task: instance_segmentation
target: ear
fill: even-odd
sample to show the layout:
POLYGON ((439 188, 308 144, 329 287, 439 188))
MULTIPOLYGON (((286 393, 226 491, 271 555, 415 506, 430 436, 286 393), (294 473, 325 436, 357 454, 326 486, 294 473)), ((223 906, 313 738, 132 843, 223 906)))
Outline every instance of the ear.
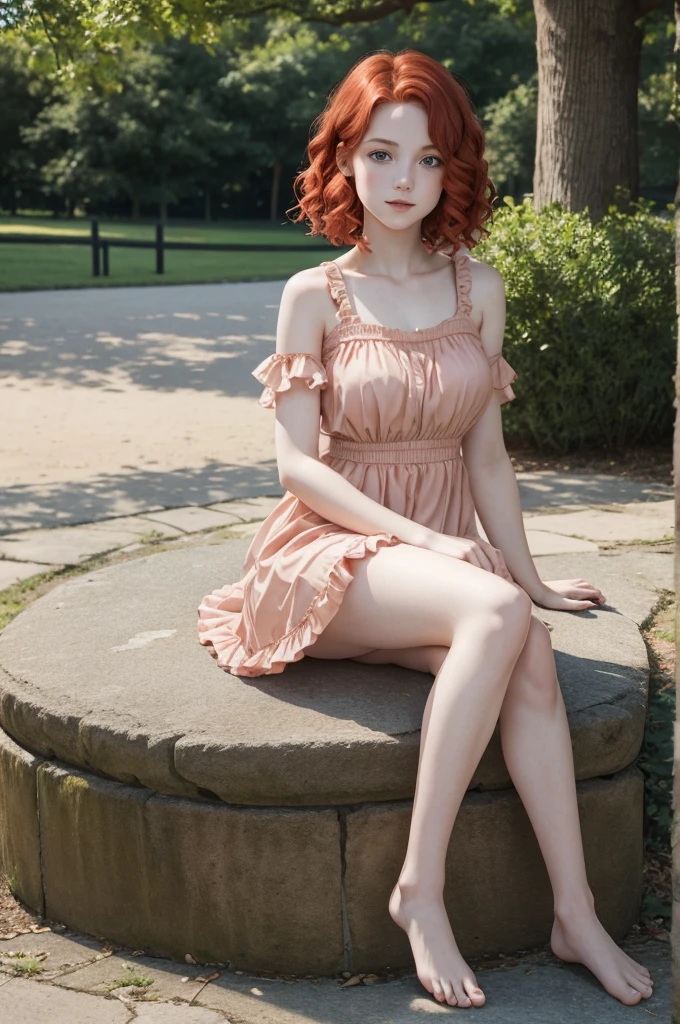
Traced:
POLYGON ((347 160, 347 150, 344 142, 339 142, 336 148, 336 163, 340 171, 347 177, 352 177, 352 173, 351 168, 347 160))

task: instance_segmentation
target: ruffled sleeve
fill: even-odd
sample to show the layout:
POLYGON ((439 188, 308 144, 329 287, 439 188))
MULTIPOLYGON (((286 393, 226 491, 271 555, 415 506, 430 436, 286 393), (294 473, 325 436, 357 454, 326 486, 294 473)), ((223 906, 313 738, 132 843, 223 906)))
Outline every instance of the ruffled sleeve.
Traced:
POLYGON ((322 390, 328 386, 328 378, 324 366, 317 358, 306 352, 297 353, 274 353, 261 362, 252 373, 265 387, 257 403, 264 408, 276 408, 276 394, 290 389, 292 379, 297 378, 304 379, 310 389, 318 387, 322 390))
POLYGON ((493 356, 488 358, 489 363, 491 370, 494 390, 500 404, 513 400, 516 396, 510 384, 517 378, 517 373, 504 358, 501 352, 493 356))

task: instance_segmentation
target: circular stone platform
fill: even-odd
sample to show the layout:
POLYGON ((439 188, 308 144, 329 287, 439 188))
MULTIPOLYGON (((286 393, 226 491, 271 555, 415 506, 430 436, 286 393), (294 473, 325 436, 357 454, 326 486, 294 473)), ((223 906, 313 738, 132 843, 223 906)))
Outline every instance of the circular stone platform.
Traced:
MULTIPOLYGON (((71 578, 25 609, 0 636, 0 864, 25 902, 69 926, 164 955, 230 962, 248 970, 326 974, 412 965, 407 938, 388 917, 387 902, 405 853, 418 759, 421 718, 433 677, 395 667, 303 659, 275 677, 235 678, 221 671, 197 639, 197 604, 207 592, 239 576, 249 540, 215 542, 145 557, 71 578)), ((634 765, 643 737, 648 679, 647 655, 635 621, 611 607, 578 615, 538 611, 549 622, 571 729, 589 876, 601 918, 612 934, 623 936, 636 919, 641 888, 643 778, 634 765)), ((509 951, 548 941, 553 898, 537 843, 503 762, 497 728, 466 795, 449 847, 446 898, 463 954, 509 951)), ((637 607, 651 609, 656 593, 633 576, 621 575, 611 559, 580 555, 541 558, 543 579, 589 576, 606 590, 636 594, 637 607)))

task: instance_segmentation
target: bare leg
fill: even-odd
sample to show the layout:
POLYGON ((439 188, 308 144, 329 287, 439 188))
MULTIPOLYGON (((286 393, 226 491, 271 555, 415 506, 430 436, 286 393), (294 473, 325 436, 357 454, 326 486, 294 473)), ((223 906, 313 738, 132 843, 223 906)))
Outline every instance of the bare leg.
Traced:
POLYGON ((389 905, 391 916, 409 935, 419 980, 439 1001, 461 1006, 482 1005, 485 998, 457 947, 443 903, 444 867, 452 826, 469 782, 494 730, 513 666, 526 642, 532 604, 520 588, 475 567, 453 559, 428 558, 432 553, 401 546, 382 549, 357 573, 336 616, 308 652, 311 656, 344 657, 362 654, 376 647, 400 647, 425 643, 450 644, 427 703, 428 727, 423 730, 410 834, 405 861, 389 905), (414 578, 423 583, 419 593, 414 578))
MULTIPOLYGON (((551 940, 554 953, 565 960, 582 963, 591 970, 609 993, 628 1006, 652 995, 653 981, 648 970, 624 953, 609 936, 595 914, 592 893, 587 883, 574 776, 573 758, 565 708, 556 675, 553 651, 548 632, 537 616, 533 615, 527 640, 513 670, 500 713, 500 731, 505 760, 514 784, 524 803, 538 839, 553 887, 556 917, 551 940)), ((372 651, 353 660, 371 663, 395 663, 436 676, 448 652, 446 647, 428 647, 372 651)), ((431 714, 433 690, 424 711, 422 731, 427 732, 431 714)))
POLYGON ((625 1004, 632 1005, 652 995, 650 972, 624 953, 607 933, 595 914, 593 896, 587 881, 578 811, 572 748, 566 712, 556 673, 550 634, 538 617, 532 616, 531 627, 523 650, 515 665, 500 713, 500 731, 504 758, 513 782, 527 811, 544 857, 554 893, 555 917, 551 940, 554 953, 565 960, 583 963, 595 974, 608 992, 625 1004))

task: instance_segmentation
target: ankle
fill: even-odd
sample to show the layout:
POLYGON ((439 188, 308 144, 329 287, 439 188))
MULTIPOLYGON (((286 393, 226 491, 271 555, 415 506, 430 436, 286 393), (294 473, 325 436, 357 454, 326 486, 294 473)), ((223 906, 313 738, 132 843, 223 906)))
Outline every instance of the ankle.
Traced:
POLYGON ((568 924, 576 920, 591 917, 595 914, 594 897, 592 891, 588 888, 583 892, 565 899, 559 901, 555 901, 554 908, 554 913, 555 919, 561 923, 568 924))
POLYGON ((441 902, 443 899, 443 883, 440 885, 418 881, 405 881, 400 879, 397 884, 401 898, 407 900, 421 900, 429 902, 441 902))

